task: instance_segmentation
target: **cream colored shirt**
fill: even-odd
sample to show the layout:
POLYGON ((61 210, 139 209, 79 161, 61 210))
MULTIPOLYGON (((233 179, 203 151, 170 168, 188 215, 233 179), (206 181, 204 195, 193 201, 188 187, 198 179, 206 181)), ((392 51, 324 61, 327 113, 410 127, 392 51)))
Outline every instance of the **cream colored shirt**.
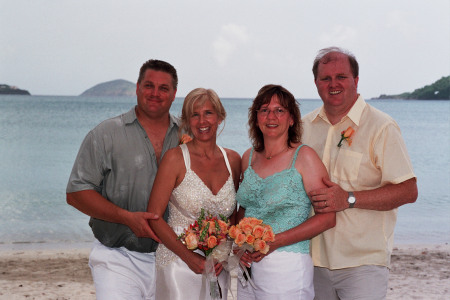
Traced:
MULTIPOLYGON (((391 117, 369 105, 360 96, 347 115, 337 124, 331 125, 325 113, 323 106, 310 113, 303 118, 304 130, 302 141, 316 151, 327 169, 331 180, 339 185, 346 191, 372 190, 388 184, 397 184, 415 177, 406 147, 397 124, 391 117), (337 146, 340 140, 342 131, 346 130, 350 125, 355 130, 351 146, 347 141, 343 142, 341 147, 337 146)), ((336 226, 319 235, 312 240, 311 247, 312 256, 315 266, 337 269, 367 265, 380 265, 389 267, 393 245, 394 229, 397 217, 397 209, 386 211, 380 211, 352 208, 338 212, 336 226)))

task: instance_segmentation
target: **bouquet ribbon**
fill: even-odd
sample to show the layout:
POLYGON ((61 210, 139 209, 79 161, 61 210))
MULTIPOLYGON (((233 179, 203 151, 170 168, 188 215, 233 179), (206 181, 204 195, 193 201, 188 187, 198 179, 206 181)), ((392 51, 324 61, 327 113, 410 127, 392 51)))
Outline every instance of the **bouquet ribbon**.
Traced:
MULTIPOLYGON (((237 271, 238 277, 238 279, 243 286, 243 287, 247 286, 248 282, 255 290, 257 288, 256 287, 252 280, 247 268, 240 260, 245 251, 253 252, 253 247, 247 244, 245 244, 240 247, 239 246, 239 251, 232 256, 229 256, 228 261, 223 263, 224 268, 229 272, 233 271, 237 271), (244 276, 245 273, 246 279, 244 276)), ((234 294, 233 297, 234 299, 234 294)))
MULTIPOLYGON (((209 293, 212 299, 222 299, 222 293, 221 288, 216 275, 214 266, 216 262, 222 263, 224 269, 228 271, 227 267, 229 258, 229 254, 231 251, 232 244, 233 242, 229 240, 222 242, 212 251, 210 255, 206 256, 205 268, 204 275, 207 280, 207 285, 209 285, 209 293)), ((229 276, 227 285, 230 287, 229 276)))

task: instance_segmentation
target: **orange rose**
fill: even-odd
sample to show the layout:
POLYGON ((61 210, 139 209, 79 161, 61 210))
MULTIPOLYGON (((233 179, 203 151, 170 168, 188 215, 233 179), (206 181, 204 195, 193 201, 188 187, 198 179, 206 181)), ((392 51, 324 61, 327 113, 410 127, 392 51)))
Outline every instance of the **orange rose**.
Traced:
POLYGON ((241 230, 242 230, 242 232, 246 234, 246 235, 251 234, 253 230, 253 226, 251 224, 247 223, 244 223, 239 225, 241 230))
POLYGON ((255 238, 260 238, 262 237, 265 230, 265 228, 264 227, 260 225, 256 225, 253 229, 252 235, 253 234, 255 238))
POLYGON ((190 136, 187 134, 183 134, 180 139, 180 144, 185 144, 190 141, 192 140, 191 136, 190 136))
POLYGON ((210 234, 214 234, 216 232, 216 228, 215 223, 214 221, 209 221, 208 233, 210 234))
POLYGON ((275 234, 274 234, 272 229, 269 225, 265 225, 267 226, 265 231, 262 237, 263 240, 267 242, 273 242, 275 238, 275 234))
POLYGON ((218 222, 220 229, 222 233, 227 233, 228 228, 228 224, 225 222, 221 220, 218 220, 218 222))
POLYGON ((239 247, 243 245, 246 240, 246 235, 243 233, 239 233, 241 234, 238 234, 235 240, 235 242, 239 247))
POLYGON ((244 218, 240 220, 238 224, 239 227, 245 224, 248 224, 249 223, 247 219, 248 218, 244 218))
POLYGON ((267 245, 263 248, 265 249, 260 250, 261 253, 266 254, 269 252, 269 248, 270 248, 268 244, 265 244, 267 245))
POLYGON ((258 239, 256 241, 255 239, 253 246, 256 252, 257 251, 261 251, 259 252, 263 253, 262 251, 266 248, 267 244, 264 240, 258 239))
POLYGON ((217 238, 214 236, 210 236, 207 241, 208 248, 211 249, 215 247, 215 245, 216 247, 218 243, 217 242, 217 238))
POLYGON ((350 125, 347 129, 347 130, 341 132, 341 137, 340 141, 337 146, 340 147, 341 147, 343 141, 346 139, 349 145, 350 146, 352 142, 352 137, 355 131, 350 125))
POLYGON ((253 244, 255 240, 255 237, 252 235, 247 235, 246 237, 246 241, 244 241, 250 245, 254 245, 253 244))
POLYGON ((263 221, 259 219, 251 217, 249 217, 248 220, 249 223, 254 227, 254 226, 262 224, 263 221))
POLYGON ((185 238, 185 242, 188 249, 193 250, 197 248, 198 246, 198 239, 195 233, 189 233, 185 238))
POLYGON ((232 239, 236 239, 237 236, 243 232, 236 226, 234 225, 230 227, 229 231, 229 235, 232 239))

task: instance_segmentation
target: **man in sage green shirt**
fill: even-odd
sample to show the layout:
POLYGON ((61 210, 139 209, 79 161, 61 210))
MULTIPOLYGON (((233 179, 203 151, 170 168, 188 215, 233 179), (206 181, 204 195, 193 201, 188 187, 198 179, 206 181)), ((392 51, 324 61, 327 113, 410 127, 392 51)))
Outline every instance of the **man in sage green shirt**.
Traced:
POLYGON ((146 212, 150 194, 159 163, 167 150, 179 145, 178 120, 168 113, 175 98, 178 80, 177 73, 174 67, 166 62, 157 60, 150 60, 142 65, 136 87, 137 105, 128 112, 102 122, 87 134, 79 150, 66 190, 68 203, 91 217, 89 223, 96 239, 89 261, 96 289, 96 299, 154 299, 155 281, 155 251, 159 241, 148 224, 148 220, 160 217, 152 213, 146 212))

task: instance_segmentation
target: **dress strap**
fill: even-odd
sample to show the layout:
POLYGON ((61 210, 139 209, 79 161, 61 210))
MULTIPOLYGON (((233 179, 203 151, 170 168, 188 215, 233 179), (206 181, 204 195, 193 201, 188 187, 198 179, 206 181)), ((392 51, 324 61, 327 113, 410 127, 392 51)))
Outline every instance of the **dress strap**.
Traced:
POLYGON ((190 156, 188 148, 186 144, 181 144, 179 147, 181 148, 185 164, 186 170, 190 170, 190 156))
POLYGON ((228 158, 226 152, 222 147, 218 145, 218 146, 222 153, 226 164, 228 170, 230 174, 231 176, 232 174, 232 173, 228 158))
POLYGON ((252 166, 251 165, 252 157, 254 148, 252 148, 250 153, 249 158, 248 167, 252 166))
POLYGON ((294 168, 296 159, 297 159, 298 153, 301 147, 302 149, 302 147, 306 145, 304 144, 300 144, 302 145, 298 146, 296 151, 293 157, 291 164, 291 168, 294 168))

